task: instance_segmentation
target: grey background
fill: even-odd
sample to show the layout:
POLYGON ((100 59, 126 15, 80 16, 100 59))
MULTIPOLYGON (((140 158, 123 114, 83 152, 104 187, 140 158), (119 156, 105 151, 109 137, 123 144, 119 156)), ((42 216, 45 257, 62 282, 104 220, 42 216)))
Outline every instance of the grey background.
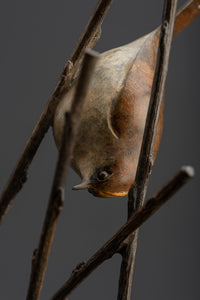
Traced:
MULTIPOLYGON (((132 298, 139 300, 149 299, 176 300, 200 299, 199 286, 199 213, 200 203, 198 198, 199 180, 199 112, 200 62, 199 58, 200 48, 199 37, 200 17, 174 40, 170 61, 166 91, 164 132, 160 149, 153 172, 148 192, 149 197, 178 170, 181 165, 190 164, 196 167, 196 177, 148 221, 143 226, 140 231, 132 298)), ((24 1, 0 0, 0 36, 1 40, 0 55, 1 96, 0 125, 1 146, 0 151, 0 188, 4 186, 43 108, 47 102, 63 68, 97 2, 92 0, 55 1, 47 0, 24 1)), ((37 245, 46 208, 57 155, 57 151, 50 130, 43 142, 31 166, 27 183, 16 199, 0 230, 1 243, 0 250, 0 300, 25 299, 29 278, 32 252, 37 245)), ((48 299, 68 277, 75 266, 80 262, 87 259, 126 221, 127 197, 108 199, 95 198, 86 191, 76 192, 70 189, 81 180, 70 170, 67 183, 66 200, 57 228, 41 299, 48 299)), ((160 22, 163 1, 156 0, 148 1, 143 0, 137 1, 124 0, 114 2, 104 22, 102 36, 95 49, 101 52, 129 42, 153 30, 160 22)), ((117 286, 121 257, 117 255, 100 267, 73 292, 69 299, 80 299, 111 300, 117 298, 117 286)))

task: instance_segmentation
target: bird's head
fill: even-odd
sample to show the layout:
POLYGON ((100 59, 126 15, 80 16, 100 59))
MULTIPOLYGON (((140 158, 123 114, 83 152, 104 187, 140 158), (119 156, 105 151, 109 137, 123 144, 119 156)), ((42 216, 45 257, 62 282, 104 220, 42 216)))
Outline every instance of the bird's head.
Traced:
POLYGON ((96 162, 90 158, 90 163, 85 164, 81 164, 79 159, 79 173, 82 179, 81 183, 73 187, 73 190, 81 190, 86 189, 95 196, 108 198, 127 195, 130 187, 135 177, 135 170, 134 161, 128 161, 124 155, 126 154, 122 152, 117 155, 112 159, 113 153, 110 157, 108 153, 109 160, 105 161, 103 157, 96 162))

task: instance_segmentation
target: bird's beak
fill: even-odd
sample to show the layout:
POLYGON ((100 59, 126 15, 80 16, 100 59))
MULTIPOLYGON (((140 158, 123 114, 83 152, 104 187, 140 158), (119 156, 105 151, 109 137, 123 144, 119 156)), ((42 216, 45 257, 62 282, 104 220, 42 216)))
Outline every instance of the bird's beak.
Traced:
POLYGON ((71 189, 73 190, 81 190, 88 189, 90 186, 90 180, 88 179, 84 180, 80 183, 81 184, 76 185, 71 189))

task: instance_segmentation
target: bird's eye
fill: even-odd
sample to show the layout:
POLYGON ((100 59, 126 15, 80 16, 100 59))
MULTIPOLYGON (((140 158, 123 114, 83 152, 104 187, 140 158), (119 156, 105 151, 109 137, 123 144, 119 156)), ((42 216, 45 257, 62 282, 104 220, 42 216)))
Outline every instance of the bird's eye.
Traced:
POLYGON ((102 171, 97 172, 97 176, 96 177, 98 181, 104 181, 111 177, 112 176, 112 172, 110 171, 104 170, 100 170, 102 171))

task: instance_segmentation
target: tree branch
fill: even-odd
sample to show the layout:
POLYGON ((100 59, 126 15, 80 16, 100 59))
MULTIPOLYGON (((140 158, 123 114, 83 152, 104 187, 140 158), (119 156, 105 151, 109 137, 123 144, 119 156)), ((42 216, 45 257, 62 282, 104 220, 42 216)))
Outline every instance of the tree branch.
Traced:
MULTIPOLYGON (((164 4, 162 20, 162 24, 160 32, 160 37, 157 60, 157 65, 152 90, 150 102, 147 116, 143 139, 136 175, 134 184, 132 186, 129 191, 128 208, 128 218, 143 204, 145 197, 149 179, 153 165, 153 155, 156 133, 161 104, 163 99, 165 83, 167 74, 169 60, 169 56, 173 34, 177 3, 177 0, 165 0, 164 4)), ((129 243, 123 248, 122 255, 122 261, 119 281, 118 300, 129 300, 131 295, 131 290, 133 278, 133 272, 136 253, 138 231, 134 236, 130 237, 129 243)))
POLYGON ((32 263, 32 268, 30 282, 27 296, 27 300, 35 300, 39 299, 47 265, 53 239, 59 215, 63 207, 65 184, 67 172, 70 165, 71 156, 79 123, 82 108, 85 100, 88 87, 98 56, 95 51, 88 51, 85 56, 81 72, 73 102, 71 112, 67 113, 66 114, 65 126, 63 135, 62 146, 59 155, 54 177, 51 193, 42 231, 38 248, 34 252, 32 263))
POLYGON ((150 199, 132 216, 106 244, 102 247, 85 263, 79 264, 75 270, 72 273, 70 277, 67 281, 57 292, 50 300, 64 300, 72 291, 74 289, 93 271, 101 264, 106 260, 110 258, 118 251, 119 247, 126 238, 134 231, 140 226, 162 206, 167 200, 185 184, 188 180, 194 176, 194 171, 192 167, 182 167, 180 171, 164 186, 150 199))
POLYGON ((53 118, 55 110, 64 93, 70 88, 73 81, 76 76, 81 64, 84 53, 86 48, 92 48, 95 44, 100 36, 100 27, 107 12, 113 0, 100 0, 94 13, 84 31, 70 59, 67 63, 59 80, 55 90, 52 96, 48 105, 44 109, 28 141, 10 178, 2 193, 0 200, 0 223, 2 221, 14 199, 17 194, 22 188, 27 179, 27 172, 30 165, 44 136, 52 123, 53 118))

